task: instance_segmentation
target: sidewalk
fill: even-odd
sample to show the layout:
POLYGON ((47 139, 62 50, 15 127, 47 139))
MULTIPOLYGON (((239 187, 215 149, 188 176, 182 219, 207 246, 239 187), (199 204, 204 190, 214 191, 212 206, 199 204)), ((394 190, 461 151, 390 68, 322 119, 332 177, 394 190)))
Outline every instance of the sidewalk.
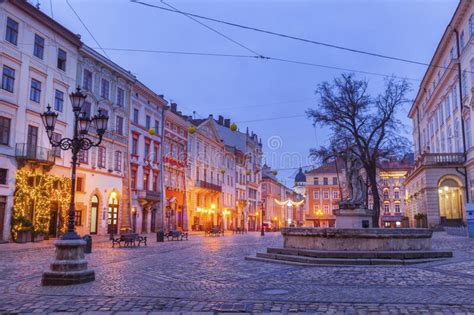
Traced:
MULTIPOLYGON (((39 242, 15 243, 14 242, 0 243, 0 252, 15 251, 34 250, 44 248, 54 248, 54 242, 58 238, 53 238, 48 240, 44 240, 39 242)), ((110 242, 110 235, 92 235, 92 244, 105 243, 110 242)), ((156 233, 148 233, 142 235, 146 235, 149 242, 156 242, 156 233)), ((191 236, 203 236, 205 232, 195 231, 190 231, 189 234, 191 236)))

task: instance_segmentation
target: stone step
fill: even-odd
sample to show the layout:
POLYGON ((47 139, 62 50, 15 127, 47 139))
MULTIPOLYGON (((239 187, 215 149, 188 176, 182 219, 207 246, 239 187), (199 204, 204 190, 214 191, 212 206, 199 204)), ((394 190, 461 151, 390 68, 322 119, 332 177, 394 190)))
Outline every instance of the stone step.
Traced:
POLYGON ((453 256, 452 252, 446 251, 434 251, 430 250, 412 251, 325 251, 301 249, 283 248, 268 248, 266 253, 273 254, 277 254, 318 258, 331 258, 354 259, 403 259, 401 260, 417 259, 449 258, 453 256))
POLYGON ((280 263, 283 262, 295 264, 312 265, 340 266, 349 265, 406 265, 431 262, 440 260, 443 258, 417 259, 397 259, 351 258, 318 258, 294 255, 287 255, 271 253, 257 253, 255 258, 264 259, 272 262, 276 262, 280 263))

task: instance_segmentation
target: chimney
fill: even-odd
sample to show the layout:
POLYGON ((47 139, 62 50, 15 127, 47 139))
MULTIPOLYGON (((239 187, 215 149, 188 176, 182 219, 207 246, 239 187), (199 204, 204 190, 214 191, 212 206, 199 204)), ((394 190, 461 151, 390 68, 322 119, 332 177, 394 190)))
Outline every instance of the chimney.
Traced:
POLYGON ((230 119, 225 119, 224 122, 224 126, 228 128, 230 128, 230 119))
POLYGON ((174 102, 172 102, 171 105, 171 110, 172 112, 176 112, 177 110, 177 104, 174 102))
POLYGON ((218 117, 218 123, 219 125, 223 125, 224 123, 224 117, 220 115, 218 117))

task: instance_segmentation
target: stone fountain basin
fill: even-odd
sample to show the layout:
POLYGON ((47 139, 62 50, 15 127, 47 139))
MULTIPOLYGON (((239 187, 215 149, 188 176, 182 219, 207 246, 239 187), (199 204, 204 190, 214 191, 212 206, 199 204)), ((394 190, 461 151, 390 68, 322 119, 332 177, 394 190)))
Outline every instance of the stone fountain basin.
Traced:
POLYGON ((283 228, 282 233, 284 240, 284 248, 336 251, 393 251, 416 250, 431 250, 432 246, 432 229, 394 228, 311 228, 283 228))

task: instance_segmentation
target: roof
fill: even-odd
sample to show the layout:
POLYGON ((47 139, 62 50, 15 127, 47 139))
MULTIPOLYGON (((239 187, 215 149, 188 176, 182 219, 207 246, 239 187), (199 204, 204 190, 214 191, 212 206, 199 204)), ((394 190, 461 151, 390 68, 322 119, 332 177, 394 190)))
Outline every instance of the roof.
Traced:
POLYGON ((63 37, 77 47, 81 47, 82 43, 79 35, 75 34, 65 27, 31 4, 24 0, 10 0, 9 3, 17 7, 47 27, 53 29, 57 33, 63 37))
POLYGON ((295 182, 306 182, 306 177, 302 169, 303 168, 299 168, 299 170, 295 177, 295 182))
POLYGON ((86 53, 89 57, 94 58, 98 61, 107 66, 121 75, 132 83, 136 82, 136 77, 129 71, 123 68, 119 65, 104 56, 98 52, 94 49, 84 44, 80 49, 81 52, 86 53))
POLYGON ((221 139, 224 143, 225 144, 229 146, 234 147, 242 152, 247 152, 246 135, 239 131, 233 131, 229 128, 219 124, 219 123, 215 122, 215 127, 221 139))
POLYGON ((320 166, 305 173, 305 175, 310 175, 328 173, 337 173, 337 170, 334 164, 326 164, 320 166))

